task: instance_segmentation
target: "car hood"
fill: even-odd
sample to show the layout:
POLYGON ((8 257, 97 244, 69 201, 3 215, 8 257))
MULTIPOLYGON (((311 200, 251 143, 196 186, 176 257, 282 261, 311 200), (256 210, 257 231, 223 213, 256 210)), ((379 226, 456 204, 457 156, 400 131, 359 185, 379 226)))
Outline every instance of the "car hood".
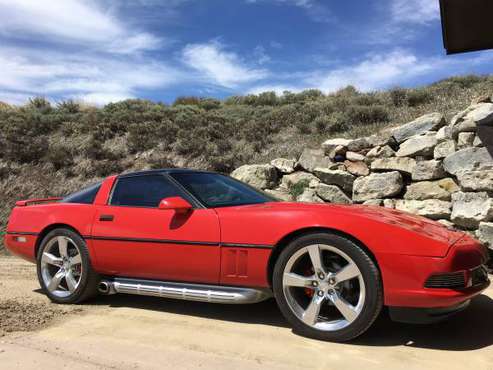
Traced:
POLYGON ((370 219, 376 222, 387 224, 402 228, 428 236, 433 239, 442 241, 450 245, 454 244, 459 240, 464 237, 464 233, 427 218, 402 211, 383 207, 360 205, 345 205, 331 204, 309 203, 280 202, 267 203, 249 206, 247 207, 260 207, 275 210, 296 210, 308 212, 329 212, 332 214, 342 214, 370 219))

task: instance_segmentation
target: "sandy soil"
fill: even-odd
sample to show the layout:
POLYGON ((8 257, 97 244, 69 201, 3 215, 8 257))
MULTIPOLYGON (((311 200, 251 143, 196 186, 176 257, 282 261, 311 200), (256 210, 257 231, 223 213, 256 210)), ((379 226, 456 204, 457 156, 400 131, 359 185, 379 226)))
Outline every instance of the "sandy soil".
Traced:
POLYGON ((369 332, 352 344, 335 344, 311 340, 295 335, 286 324, 273 301, 247 306, 229 306, 120 295, 98 298, 82 306, 63 306, 52 304, 39 292, 34 266, 12 257, 0 257, 0 369, 38 369, 48 367, 82 369, 232 369, 268 368, 273 369, 449 369, 493 369, 493 288, 477 299, 468 310, 445 323, 428 326, 412 326, 393 323, 383 314, 369 332))

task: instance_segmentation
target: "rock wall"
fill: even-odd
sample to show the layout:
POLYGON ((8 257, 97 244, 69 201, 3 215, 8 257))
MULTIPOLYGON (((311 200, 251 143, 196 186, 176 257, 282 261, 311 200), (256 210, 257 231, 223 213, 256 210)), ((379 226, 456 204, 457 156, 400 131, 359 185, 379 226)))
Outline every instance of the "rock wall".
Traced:
POLYGON ((493 160, 476 133, 478 125, 493 125, 493 103, 487 99, 459 113, 448 123, 441 113, 427 114, 407 124, 367 137, 352 139, 337 138, 325 141, 319 149, 305 149, 298 159, 275 158, 270 164, 243 166, 233 171, 232 176, 265 191, 282 200, 290 201, 351 204, 356 203, 393 208, 424 216, 450 226, 472 233, 493 250, 493 160))

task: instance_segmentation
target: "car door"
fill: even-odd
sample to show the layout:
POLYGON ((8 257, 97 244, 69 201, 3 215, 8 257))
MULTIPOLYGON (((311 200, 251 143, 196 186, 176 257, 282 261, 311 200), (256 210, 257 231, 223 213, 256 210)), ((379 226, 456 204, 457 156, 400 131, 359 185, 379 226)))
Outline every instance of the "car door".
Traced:
POLYGON ((92 243, 96 255, 98 267, 101 273, 116 276, 204 283, 217 283, 219 279, 220 259, 220 234, 218 218, 214 211, 200 206, 165 174, 161 173, 120 176, 116 181, 106 205, 97 205, 97 211, 92 230, 92 243), (159 202, 164 198, 180 196, 194 205, 193 210, 184 214, 171 210, 158 209, 159 202))

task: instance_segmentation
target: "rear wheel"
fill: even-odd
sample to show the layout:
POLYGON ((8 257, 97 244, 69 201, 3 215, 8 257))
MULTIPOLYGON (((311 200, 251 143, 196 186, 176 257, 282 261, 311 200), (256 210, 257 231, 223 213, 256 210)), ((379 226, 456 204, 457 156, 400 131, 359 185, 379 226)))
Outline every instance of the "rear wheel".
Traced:
POLYGON ((336 235, 319 233, 306 235, 295 240, 288 245, 281 254, 274 268, 273 282, 275 296, 281 310, 296 332, 308 337, 338 342, 348 341, 360 335, 369 328, 381 311, 383 299, 382 286, 378 269, 369 256, 358 246, 348 239, 336 235))
POLYGON ((79 303, 96 294, 99 277, 93 270, 91 266, 88 249, 84 240, 76 233, 71 230, 60 228, 52 231, 45 236, 41 243, 37 257, 37 268, 38 278, 41 286, 44 291, 51 300, 58 303, 79 303))

